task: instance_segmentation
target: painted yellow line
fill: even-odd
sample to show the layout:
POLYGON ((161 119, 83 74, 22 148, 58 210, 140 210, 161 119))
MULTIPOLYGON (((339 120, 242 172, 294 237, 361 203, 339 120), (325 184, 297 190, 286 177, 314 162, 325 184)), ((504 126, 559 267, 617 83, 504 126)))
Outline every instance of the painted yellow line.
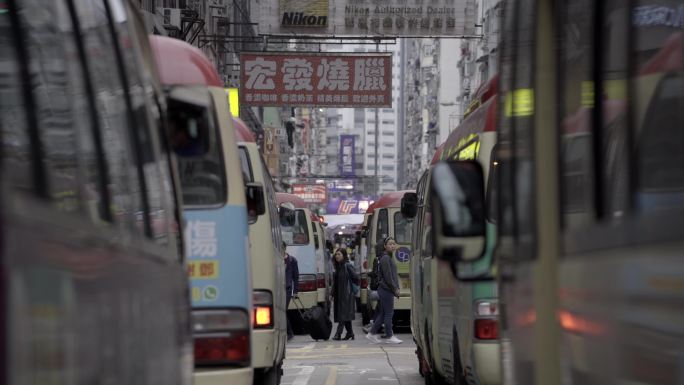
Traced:
POLYGON ((330 369, 328 376, 325 382, 325 385, 336 385, 337 373, 338 370, 336 366, 331 366, 330 369))

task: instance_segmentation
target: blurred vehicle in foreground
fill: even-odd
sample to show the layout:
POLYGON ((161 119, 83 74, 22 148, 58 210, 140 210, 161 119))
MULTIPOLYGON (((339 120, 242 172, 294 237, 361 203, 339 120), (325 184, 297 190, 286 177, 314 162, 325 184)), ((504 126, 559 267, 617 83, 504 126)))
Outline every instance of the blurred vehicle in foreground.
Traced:
MULTIPOLYGON (((502 366, 504 384, 679 384, 683 382, 682 359, 684 355, 684 79, 684 33, 671 16, 681 14, 682 1, 640 1, 635 3, 579 1, 559 3, 548 0, 518 0, 505 3, 499 94, 500 98, 497 150, 497 233, 495 269, 499 284, 502 366)), ((435 182, 431 192, 442 210, 433 209, 435 254, 453 263, 480 259, 488 243, 485 223, 485 189, 477 187, 485 173, 466 160, 444 165, 444 178, 435 182), (454 247, 466 237, 470 248, 454 247)))
POLYGON ((188 281, 183 264, 180 205, 176 198, 177 179, 171 164, 167 136, 161 131, 165 100, 155 72, 142 22, 133 5, 126 0, 93 0, 55 1, 7 0, 0 15, 0 126, 2 143, 0 293, 3 310, 0 325, 4 353, 0 362, 0 383, 13 385, 59 383, 90 385, 96 383, 127 384, 190 384, 192 368, 192 343, 189 318, 188 281))

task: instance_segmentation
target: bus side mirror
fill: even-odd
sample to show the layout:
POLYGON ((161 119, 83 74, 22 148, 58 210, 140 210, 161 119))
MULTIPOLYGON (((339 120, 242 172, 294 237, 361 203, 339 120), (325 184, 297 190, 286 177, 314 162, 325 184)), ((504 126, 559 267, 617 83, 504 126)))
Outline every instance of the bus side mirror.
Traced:
POLYGON ((477 161, 450 161, 441 162, 434 166, 430 180, 430 199, 432 206, 433 222, 432 237, 433 249, 437 257, 450 262, 475 261, 484 255, 486 244, 485 205, 484 174, 482 167, 477 161))
POLYGON ((282 205, 280 206, 279 207, 279 218, 281 225, 289 227, 294 226, 296 222, 295 211, 295 210, 289 208, 282 205))
POLYGON ((403 195, 401 202, 401 212, 405 218, 410 219, 415 218, 417 211, 417 194, 414 192, 408 192, 403 195))
POLYGON ((256 222, 257 217, 261 215, 265 214, 265 209, 264 191, 263 186, 259 183, 250 182, 245 184, 246 199, 248 215, 248 220, 250 224, 256 222))

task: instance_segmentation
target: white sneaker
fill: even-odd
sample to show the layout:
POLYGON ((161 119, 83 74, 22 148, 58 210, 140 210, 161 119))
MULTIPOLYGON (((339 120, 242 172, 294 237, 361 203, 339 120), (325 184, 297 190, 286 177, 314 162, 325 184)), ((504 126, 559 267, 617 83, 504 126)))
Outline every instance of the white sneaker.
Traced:
POLYGON ((365 337, 369 340, 374 343, 381 343, 380 338, 379 340, 379 335, 375 334, 371 334, 370 331, 365 337))
POLYGON ((399 344, 403 342, 403 341, 399 339, 395 336, 394 335, 389 338, 385 339, 385 341, 384 342, 388 344, 399 344))

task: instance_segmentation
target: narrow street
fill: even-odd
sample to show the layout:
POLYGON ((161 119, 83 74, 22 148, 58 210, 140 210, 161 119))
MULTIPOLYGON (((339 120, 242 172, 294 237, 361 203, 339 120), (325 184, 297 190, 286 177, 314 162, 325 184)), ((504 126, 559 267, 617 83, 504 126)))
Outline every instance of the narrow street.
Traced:
POLYGON ((355 341, 313 341, 309 335, 298 335, 288 343, 282 385, 346 385, 367 384, 390 385, 394 384, 407 385, 415 385, 425 383, 418 371, 415 353, 415 345, 411 338, 410 330, 406 329, 395 335, 404 342, 396 345, 388 344, 374 344, 365 338, 358 319, 354 324, 355 341))

